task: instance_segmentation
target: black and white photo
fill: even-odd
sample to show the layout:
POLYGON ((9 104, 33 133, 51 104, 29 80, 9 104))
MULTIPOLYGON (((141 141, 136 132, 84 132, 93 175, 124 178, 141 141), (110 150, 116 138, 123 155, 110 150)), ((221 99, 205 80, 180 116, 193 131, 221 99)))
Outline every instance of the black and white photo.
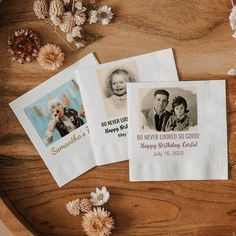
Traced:
POLYGON ((140 110, 141 112, 140 127, 141 131, 148 131, 153 130, 160 132, 177 132, 192 130, 197 130, 197 97, 196 92, 193 88, 188 89, 178 88, 157 88, 155 89, 147 90, 145 89, 140 91, 140 98, 141 106, 140 110))

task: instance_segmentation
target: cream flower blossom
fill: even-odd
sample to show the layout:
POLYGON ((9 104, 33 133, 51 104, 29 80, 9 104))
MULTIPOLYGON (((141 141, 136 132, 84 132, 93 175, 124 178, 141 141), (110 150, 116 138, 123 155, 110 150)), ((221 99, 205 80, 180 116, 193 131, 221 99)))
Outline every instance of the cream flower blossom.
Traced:
POLYGON ((236 4, 232 9, 230 15, 229 14, 230 27, 231 25, 232 30, 236 30, 236 4))
POLYGON ((107 211, 103 208, 97 207, 99 208, 95 208, 87 213, 83 216, 82 226, 84 229, 85 233, 89 236, 109 236, 111 233, 111 231, 114 227, 114 219, 110 216, 110 212, 107 211))
POLYGON ((88 17, 89 24, 97 23, 98 19, 97 12, 96 10, 91 10, 89 13, 89 19, 88 17))
POLYGON ((228 71, 228 75, 234 76, 235 74, 236 76, 236 68, 233 68, 228 71))
POLYGON ((97 15, 99 22, 101 25, 105 25, 109 24, 112 18, 113 18, 113 14, 111 10, 111 7, 109 7, 105 5, 105 6, 100 7, 97 11, 97 15))
POLYGON ((94 206, 100 206, 106 203, 108 200, 110 196, 109 192, 107 191, 106 187, 102 187, 102 189, 96 188, 96 192, 91 192, 91 201, 94 206))

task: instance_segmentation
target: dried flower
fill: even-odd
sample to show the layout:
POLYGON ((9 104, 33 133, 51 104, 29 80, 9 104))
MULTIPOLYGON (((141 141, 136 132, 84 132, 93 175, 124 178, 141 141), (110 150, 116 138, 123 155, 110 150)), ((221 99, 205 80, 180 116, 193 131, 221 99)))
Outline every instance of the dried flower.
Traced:
POLYGON ((114 219, 110 216, 110 212, 104 210, 104 208, 97 207, 99 208, 94 208, 93 211, 90 211, 83 216, 82 226, 83 226, 85 233, 89 236, 107 236, 111 234, 111 231, 114 227, 114 219))
POLYGON ((79 26, 84 24, 86 21, 86 14, 82 11, 76 11, 75 18, 75 24, 79 26))
POLYGON ((72 43, 74 39, 72 35, 72 33, 67 33, 66 36, 68 42, 71 43, 72 43))
POLYGON ((55 15, 56 16, 61 16, 63 15, 65 11, 63 2, 60 0, 52 0, 50 3, 49 11, 49 15, 51 16, 55 15))
POLYGON ((98 19, 97 15, 97 11, 95 10, 91 10, 89 13, 89 19, 88 17, 89 24, 97 23, 98 19))
POLYGON ((81 199, 80 202, 80 211, 86 213, 92 210, 92 205, 90 200, 86 199, 81 199))
POLYGON ((69 213, 72 215, 76 216, 80 214, 80 199, 75 199, 77 200, 69 201, 66 205, 66 207, 69 213))
POLYGON ((35 0, 33 5, 33 9, 38 19, 44 19, 48 14, 48 5, 46 0, 35 0))
POLYGON ((46 44, 48 45, 43 46, 40 50, 37 58, 39 63, 44 69, 51 70, 55 70, 61 66, 63 65, 64 58, 64 54, 59 46, 58 46, 54 44, 46 44))
POLYGON ((100 206, 104 204, 108 201, 110 195, 106 188, 107 187, 102 187, 102 189, 96 188, 96 192, 91 192, 91 198, 92 196, 91 202, 92 202, 94 206, 100 206))
POLYGON ((75 44, 77 48, 81 48, 85 47, 85 44, 81 42, 76 42, 75 44))
POLYGON ((236 6, 234 6, 231 11, 230 15, 229 16, 230 25, 232 29, 232 30, 236 30, 236 6))
POLYGON ((62 17, 62 22, 60 26, 60 28, 62 31, 67 33, 72 31, 72 29, 75 25, 74 17, 71 12, 66 12, 62 17))
POLYGON ((40 38, 39 38, 38 34, 31 30, 26 28, 27 29, 22 29, 16 30, 12 36, 9 36, 7 44, 8 52, 10 53, 12 60, 22 64, 26 62, 30 62, 38 56, 38 52, 41 46, 40 38))
POLYGON ((70 4, 70 0, 63 0, 64 5, 66 5, 70 4))
POLYGON ((50 18, 52 22, 55 26, 57 26, 61 25, 61 21, 60 17, 55 16, 57 15, 52 15, 50 18))
POLYGON ((80 11, 86 11, 87 10, 83 5, 81 1, 77 1, 75 4, 75 8, 80 11))
POLYGON ((101 25, 105 25, 109 24, 112 18, 113 18, 113 14, 111 10, 111 7, 109 7, 105 5, 105 6, 100 7, 97 11, 97 14, 99 22, 101 25))
POLYGON ((81 33, 80 30, 81 32, 81 27, 77 26, 73 28, 71 34, 73 35, 71 36, 75 38, 76 37, 81 37, 81 33))
POLYGON ((228 75, 234 76, 235 74, 236 76, 236 68, 233 68, 228 71, 228 75))

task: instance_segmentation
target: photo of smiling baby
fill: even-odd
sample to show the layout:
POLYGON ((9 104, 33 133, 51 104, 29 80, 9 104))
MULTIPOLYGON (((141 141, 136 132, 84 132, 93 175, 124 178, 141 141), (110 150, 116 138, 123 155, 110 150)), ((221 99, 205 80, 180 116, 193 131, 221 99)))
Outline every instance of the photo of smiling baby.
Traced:
POLYGON ((106 68, 102 70, 98 71, 98 75, 100 84, 103 91, 104 97, 104 105, 106 112, 107 118, 112 118, 128 114, 127 113, 127 83, 134 82, 138 82, 138 74, 137 70, 136 63, 129 63, 111 68, 106 68))
POLYGON ((176 132, 187 131, 192 130, 193 131, 197 130, 197 95, 195 89, 169 88, 158 88, 154 90, 144 91, 140 92, 141 105, 140 130, 143 131, 154 130, 160 132, 176 132))

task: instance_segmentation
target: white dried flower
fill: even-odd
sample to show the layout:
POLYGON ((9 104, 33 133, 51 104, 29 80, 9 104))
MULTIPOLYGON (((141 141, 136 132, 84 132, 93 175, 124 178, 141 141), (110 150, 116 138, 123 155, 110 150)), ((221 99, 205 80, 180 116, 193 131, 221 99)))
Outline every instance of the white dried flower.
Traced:
POLYGON ((51 22, 56 26, 59 26, 61 24, 61 20, 60 17, 55 16, 57 15, 52 15, 50 18, 51 22))
POLYGON ((75 44, 77 48, 82 48, 86 45, 80 42, 76 42, 75 44))
POLYGON ((231 11, 229 18, 231 28, 233 29, 231 30, 236 30, 236 6, 234 6, 231 11))
POLYGON ((66 207, 69 213, 72 215, 76 216, 80 214, 80 199, 76 199, 76 200, 69 201, 66 205, 66 207))
POLYGON ((86 11, 87 9, 83 6, 82 2, 78 1, 75 3, 75 8, 80 11, 86 11))
POLYGON ((113 18, 113 14, 111 10, 111 7, 109 7, 105 5, 105 6, 100 7, 97 11, 97 15, 99 22, 101 25, 105 25, 109 24, 112 18, 113 18))
POLYGON ((231 36, 236 39, 236 30, 233 35, 231 36))
POLYGON ((228 75, 234 76, 235 74, 236 76, 236 68, 233 68, 228 71, 228 75))
POLYGON ((96 188, 96 192, 91 192, 91 198, 92 196, 91 202, 92 202, 94 206, 101 206, 107 202, 109 198, 110 195, 106 188, 107 187, 102 187, 102 189, 96 188))
POLYGON ((91 10, 89 13, 89 20, 88 18, 89 24, 97 23, 98 19, 97 12, 96 10, 91 10))
POLYGON ((62 17, 62 22, 60 26, 60 29, 64 32, 69 33, 67 32, 71 32, 72 29, 75 25, 74 17, 71 12, 66 12, 62 17))
POLYGON ((66 5, 70 4, 70 0, 63 0, 64 5, 66 5))
POLYGON ((80 30, 81 32, 81 27, 77 26, 73 28, 71 33, 72 35, 72 37, 81 37, 81 33, 80 30))
POLYGON ((73 33, 67 33, 66 37, 68 42, 71 43, 74 41, 72 34, 73 33))

